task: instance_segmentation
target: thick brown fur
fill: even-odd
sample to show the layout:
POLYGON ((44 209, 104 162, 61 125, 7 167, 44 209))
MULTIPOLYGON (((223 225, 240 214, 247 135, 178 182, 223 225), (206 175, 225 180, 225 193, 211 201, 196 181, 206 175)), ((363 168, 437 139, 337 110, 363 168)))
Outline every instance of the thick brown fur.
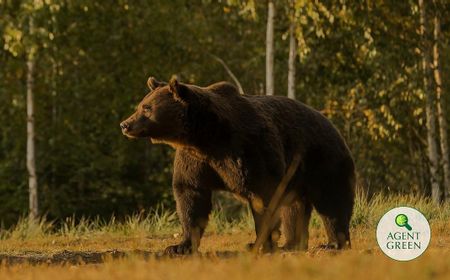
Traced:
MULTIPOLYGON (((256 235, 260 233, 264 211, 281 179, 295 154, 301 154, 301 162, 285 193, 294 193, 294 202, 281 206, 280 217, 286 239, 285 249, 307 249, 309 219, 313 208, 322 216, 329 240, 325 247, 341 249, 350 246, 349 224, 353 209, 355 176, 353 159, 345 142, 334 126, 319 112, 299 102, 280 96, 263 96, 241 95, 231 83, 221 82, 205 87, 183 84, 172 78, 169 84, 158 82, 152 78, 147 82, 151 91, 139 104, 136 112, 121 124, 122 132, 129 137, 143 137, 168 144, 176 149, 173 179, 173 187, 178 213, 183 229, 183 242, 167 248, 168 253, 189 253, 197 250, 211 211, 211 193, 216 190, 225 190, 249 201, 254 216, 256 235)), ((267 238, 262 248, 269 251, 275 247, 276 239, 267 238)), ((275 237, 280 223, 278 221, 269 226, 275 237)))

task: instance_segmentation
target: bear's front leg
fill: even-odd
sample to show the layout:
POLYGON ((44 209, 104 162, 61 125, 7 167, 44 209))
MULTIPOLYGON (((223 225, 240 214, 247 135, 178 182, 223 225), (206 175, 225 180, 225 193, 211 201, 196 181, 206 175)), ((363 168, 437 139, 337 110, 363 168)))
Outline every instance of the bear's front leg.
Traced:
POLYGON ((165 251, 168 254, 187 254, 196 253, 200 244, 200 240, 208 223, 208 217, 212 209, 211 196, 211 191, 206 189, 201 189, 185 186, 187 185, 174 185, 174 192, 177 208, 177 213, 181 223, 183 231, 183 239, 181 243, 167 247, 165 251))

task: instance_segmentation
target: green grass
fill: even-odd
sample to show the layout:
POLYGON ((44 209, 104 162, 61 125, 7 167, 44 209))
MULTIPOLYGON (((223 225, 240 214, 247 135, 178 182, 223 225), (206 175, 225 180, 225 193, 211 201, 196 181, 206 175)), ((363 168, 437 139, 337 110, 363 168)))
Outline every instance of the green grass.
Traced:
MULTIPOLYGON (((29 240, 39 238, 56 237, 80 238, 106 235, 120 237, 165 236, 180 232, 181 230, 176 213, 163 207, 158 207, 145 213, 141 212, 127 217, 119 221, 114 216, 107 220, 96 218, 82 218, 70 217, 58 223, 48 220, 44 217, 36 223, 32 223, 26 218, 21 218, 13 228, 0 231, 0 240, 29 240)), ((364 192, 359 191, 356 196, 354 212, 351 224, 352 229, 361 227, 366 228, 375 228, 382 215, 391 208, 399 206, 409 206, 414 207, 421 211, 430 222, 439 229, 445 229, 450 219, 450 202, 439 205, 434 204, 429 198, 413 195, 389 195, 377 194, 369 199, 364 192)), ((231 210, 226 205, 231 204, 222 198, 215 203, 215 208, 211 214, 207 233, 216 234, 243 232, 249 232, 253 230, 253 221, 250 212, 246 206, 235 207, 231 210)), ((311 227, 315 229, 322 229, 320 217, 314 212, 311 219, 311 227)))

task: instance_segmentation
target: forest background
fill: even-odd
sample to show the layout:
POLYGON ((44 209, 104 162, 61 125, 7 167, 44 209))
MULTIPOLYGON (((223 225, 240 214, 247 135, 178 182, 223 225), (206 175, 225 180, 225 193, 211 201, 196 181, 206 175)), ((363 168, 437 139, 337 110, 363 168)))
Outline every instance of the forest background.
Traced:
POLYGON ((362 1, 306 1, 174 0, 170 1, 118 0, 35 0, 29 1, 0 0, 0 219, 2 228, 7 228, 28 213, 57 220, 73 216, 121 217, 161 205, 173 209, 171 182, 173 150, 166 146, 152 145, 147 141, 131 141, 121 134, 119 122, 129 115, 147 92, 146 81, 150 75, 165 81, 175 74, 184 82, 204 86, 222 80, 239 83, 246 94, 288 95, 321 111, 338 127, 350 147, 356 162, 359 188, 370 196, 376 193, 412 193, 429 197, 437 204, 449 198, 450 178, 447 123, 450 119, 445 107, 450 101, 450 4, 448 0, 390 1, 386 0, 362 1))

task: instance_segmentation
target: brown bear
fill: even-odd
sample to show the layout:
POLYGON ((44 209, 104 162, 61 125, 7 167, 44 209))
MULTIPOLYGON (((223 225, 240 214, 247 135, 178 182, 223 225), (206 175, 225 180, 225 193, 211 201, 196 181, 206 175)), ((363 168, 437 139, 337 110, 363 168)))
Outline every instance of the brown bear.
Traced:
POLYGON ((263 226, 268 226, 269 236, 263 240, 262 247, 266 251, 275 249, 280 221, 286 238, 285 249, 307 249, 309 221, 313 207, 320 215, 324 223, 329 242, 323 247, 340 249, 350 247, 349 223, 351 218, 354 201, 355 171, 352 156, 343 138, 330 121, 319 112, 297 101, 280 96, 266 96, 240 95, 235 86, 226 82, 219 82, 206 87, 185 84, 173 79, 167 84, 150 77, 147 83, 150 91, 139 104, 135 113, 120 124, 123 134, 133 138, 149 138, 152 142, 168 144, 176 149, 174 164, 173 188, 178 214, 183 230, 182 243, 166 248, 167 253, 187 254, 197 250, 212 208, 211 195, 214 190, 226 190, 250 202, 254 220, 257 239, 261 234, 263 226), (278 207, 279 219, 268 225, 263 224, 264 213, 277 187, 295 155, 299 155, 300 162, 284 193, 291 194, 292 199, 278 207))

